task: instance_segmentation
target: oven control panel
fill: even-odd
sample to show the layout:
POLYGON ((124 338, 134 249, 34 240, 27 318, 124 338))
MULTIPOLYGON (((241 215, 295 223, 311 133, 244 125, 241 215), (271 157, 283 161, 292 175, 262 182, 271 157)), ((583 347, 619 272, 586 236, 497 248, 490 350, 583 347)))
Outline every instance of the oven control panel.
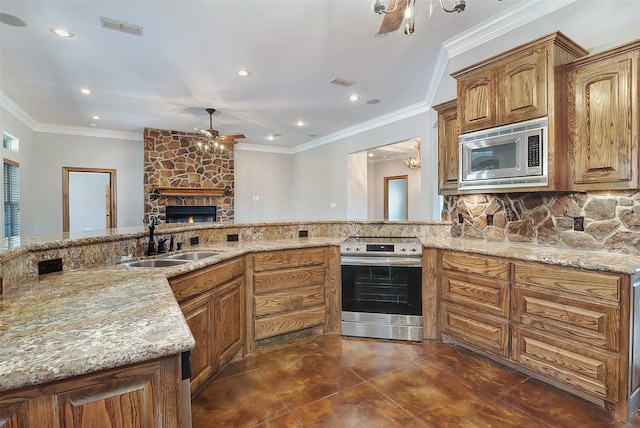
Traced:
POLYGON ((422 250, 422 243, 416 238, 349 238, 341 244, 341 255, 359 255, 374 256, 378 255, 421 256, 422 250))

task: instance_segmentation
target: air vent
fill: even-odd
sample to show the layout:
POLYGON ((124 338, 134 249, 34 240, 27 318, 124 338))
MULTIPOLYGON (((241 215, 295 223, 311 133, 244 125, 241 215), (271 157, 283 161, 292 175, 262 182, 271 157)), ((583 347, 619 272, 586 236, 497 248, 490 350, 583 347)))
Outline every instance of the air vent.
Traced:
POLYGON ((143 36, 143 27, 119 21, 104 17, 101 17, 101 26, 104 28, 139 36, 143 36))
POLYGON ((355 82, 345 79, 336 77, 328 83, 345 87, 349 87, 355 84, 355 82))

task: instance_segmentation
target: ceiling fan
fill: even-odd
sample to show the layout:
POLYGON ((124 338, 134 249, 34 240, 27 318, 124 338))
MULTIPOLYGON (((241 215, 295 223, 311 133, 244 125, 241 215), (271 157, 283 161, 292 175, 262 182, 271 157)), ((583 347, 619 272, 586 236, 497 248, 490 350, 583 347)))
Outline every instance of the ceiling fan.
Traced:
POLYGON ((210 125, 209 129, 203 129, 197 128, 198 130, 213 142, 216 147, 220 144, 228 144, 232 145, 237 143, 236 139, 242 139, 247 138, 242 134, 224 135, 220 135, 217 130, 213 129, 212 122, 212 116, 217 110, 213 108, 205 108, 206 112, 210 115, 210 125))
MULTIPOLYGON (((414 8, 416 0, 390 0, 388 9, 384 4, 384 0, 376 0, 374 6, 374 12, 378 14, 385 14, 377 35, 381 35, 393 32, 399 29, 403 21, 406 20, 404 29, 404 33, 410 36, 413 34, 415 25, 414 8)), ((439 0, 440 5, 443 10, 448 13, 458 12, 459 13, 465 10, 466 4, 465 0, 455 0, 454 6, 450 9, 447 8, 443 0, 439 0)), ((430 2, 429 9, 429 18, 433 11, 433 6, 430 2)))

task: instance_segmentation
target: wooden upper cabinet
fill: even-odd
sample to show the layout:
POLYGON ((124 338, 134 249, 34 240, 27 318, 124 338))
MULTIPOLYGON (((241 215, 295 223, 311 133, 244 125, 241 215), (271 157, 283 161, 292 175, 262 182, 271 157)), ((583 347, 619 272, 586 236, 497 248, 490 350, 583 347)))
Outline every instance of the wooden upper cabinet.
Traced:
POLYGON ((632 189, 638 188, 638 168, 640 164, 638 159, 639 109, 639 75, 640 40, 627 45, 571 63, 567 67, 569 126, 568 135, 572 190, 582 191, 591 190, 632 189))
POLYGON ((453 100, 432 107, 438 112, 438 193, 443 195, 446 194, 458 194, 459 157, 459 127, 457 113, 457 101, 453 100))
POLYGON ((516 58, 498 69, 498 95, 499 117, 500 124, 512 123, 547 116, 547 49, 541 48, 533 51, 520 58, 516 58))
MULTIPOLYGON (((586 51, 559 32, 555 32, 500 54, 452 74, 457 81, 458 113, 461 133, 465 133, 552 115, 553 114, 564 127, 563 114, 557 106, 557 102, 564 95, 564 82, 561 74, 556 71, 565 64, 587 54, 586 51)), ((554 118, 550 116, 549 125, 549 133, 553 132, 554 118)))
POLYGON ((497 99, 498 93, 497 74, 495 69, 482 70, 459 79, 457 85, 457 94, 460 116, 460 129, 462 133, 492 127, 498 125, 498 116, 497 99))

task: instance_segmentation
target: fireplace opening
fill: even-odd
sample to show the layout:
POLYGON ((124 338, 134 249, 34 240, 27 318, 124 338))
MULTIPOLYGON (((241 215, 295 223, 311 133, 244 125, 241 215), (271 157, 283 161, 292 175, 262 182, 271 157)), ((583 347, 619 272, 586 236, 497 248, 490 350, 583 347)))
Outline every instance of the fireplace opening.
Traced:
POLYGON ((208 222, 215 222, 217 219, 217 206, 166 206, 166 223, 185 223, 208 222))

